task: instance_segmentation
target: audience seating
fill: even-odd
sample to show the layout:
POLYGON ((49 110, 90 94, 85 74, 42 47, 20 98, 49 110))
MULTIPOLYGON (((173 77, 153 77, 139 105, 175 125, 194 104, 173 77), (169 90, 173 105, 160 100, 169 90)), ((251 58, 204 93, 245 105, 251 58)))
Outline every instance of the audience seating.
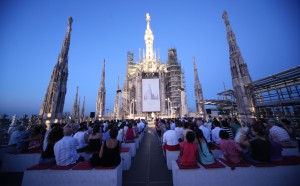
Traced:
POLYGON ((130 148, 122 148, 121 150, 121 154, 120 154, 122 159, 123 165, 123 170, 129 170, 131 166, 131 159, 130 148))
POLYGON ((130 153, 132 158, 133 157, 136 155, 136 148, 135 141, 129 143, 128 142, 122 143, 121 146, 123 148, 130 148, 130 153))
MULTIPOLYGON (((180 169, 177 164, 173 159, 172 164, 172 168, 173 186, 182 186, 189 185, 187 186, 206 185, 241 185, 246 186, 261 185, 265 185, 280 186, 285 185, 294 186, 299 185, 300 181, 299 175, 300 165, 296 165, 280 166, 274 165, 271 167, 253 167, 255 166, 244 167, 240 166, 238 170, 232 170, 227 166, 224 168, 212 168, 206 169, 200 164, 201 168, 195 169, 180 169)), ((221 164, 220 162, 217 163, 221 164)))
POLYGON ((118 165, 119 166, 113 168, 97 167, 93 169, 92 168, 87 161, 78 164, 71 169, 65 170, 53 170, 49 169, 45 170, 26 170, 23 177, 22 186, 42 185, 43 186, 54 186, 65 185, 80 186, 84 185, 93 186, 99 185, 112 186, 122 186, 122 164, 118 165))
POLYGON ((180 152, 179 150, 173 151, 169 151, 171 150, 166 149, 166 156, 167 166, 169 170, 172 170, 172 162, 173 160, 177 160, 179 156, 180 152))
POLYGON ((24 172, 27 168, 32 166, 36 164, 38 164, 41 154, 39 153, 6 153, 4 156, 1 168, 1 172, 24 172))

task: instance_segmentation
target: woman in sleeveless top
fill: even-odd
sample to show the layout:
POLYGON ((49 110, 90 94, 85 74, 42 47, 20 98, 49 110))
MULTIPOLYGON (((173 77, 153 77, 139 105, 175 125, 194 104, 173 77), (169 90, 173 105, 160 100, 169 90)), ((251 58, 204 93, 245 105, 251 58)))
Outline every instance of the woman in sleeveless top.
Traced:
POLYGON ((91 159, 91 164, 93 167, 97 166, 110 167, 119 165, 121 161, 120 152, 120 143, 116 138, 118 134, 118 130, 116 129, 111 129, 110 132, 110 139, 109 139, 106 141, 104 143, 101 147, 100 153, 98 154, 94 154, 92 158, 91 159))

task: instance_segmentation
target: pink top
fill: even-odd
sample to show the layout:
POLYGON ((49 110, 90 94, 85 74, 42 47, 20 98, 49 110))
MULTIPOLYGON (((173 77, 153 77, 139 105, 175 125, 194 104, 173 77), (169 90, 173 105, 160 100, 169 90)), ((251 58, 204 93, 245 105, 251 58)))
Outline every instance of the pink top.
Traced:
POLYGON ((181 163, 185 166, 193 165, 197 163, 197 161, 196 157, 198 153, 198 148, 197 144, 191 143, 185 141, 181 143, 180 146, 182 152, 182 156, 180 158, 181 163))
POLYGON ((224 155, 228 155, 230 159, 233 163, 237 163, 240 162, 240 158, 239 156, 240 154, 239 149, 236 143, 231 139, 221 139, 219 143, 220 143, 220 147, 222 151, 222 152, 224 155))

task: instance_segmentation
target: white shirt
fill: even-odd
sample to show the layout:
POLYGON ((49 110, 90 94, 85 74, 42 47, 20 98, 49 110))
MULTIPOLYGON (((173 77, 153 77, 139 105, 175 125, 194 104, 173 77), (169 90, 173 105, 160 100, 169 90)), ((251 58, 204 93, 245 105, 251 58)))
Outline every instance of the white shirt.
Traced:
POLYGON ((123 142, 124 133, 124 129, 119 129, 117 137, 117 140, 121 142, 122 140, 123 142))
POLYGON ((208 122, 204 123, 204 126, 209 129, 210 133, 211 131, 212 123, 211 122, 208 122))
POLYGON ((137 125, 139 132, 142 132, 143 128, 144 130, 145 125, 142 121, 137 124, 137 125))
POLYGON ((220 130, 223 130, 221 128, 217 126, 218 127, 215 127, 212 131, 212 141, 217 143, 218 145, 220 140, 219 134, 220 130))
POLYGON ((88 133, 85 131, 78 131, 73 137, 77 139, 78 141, 79 146, 76 148, 79 149, 83 147, 87 146, 87 144, 85 140, 85 135, 88 133))
POLYGON ((210 135, 210 130, 204 126, 202 125, 199 127, 200 131, 201 129, 205 138, 208 143, 211 142, 210 135))
POLYGON ((180 137, 183 141, 184 138, 183 133, 183 128, 181 127, 177 127, 174 129, 177 135, 178 140, 180 137))
POLYGON ((19 142, 19 139, 22 133, 22 131, 17 130, 15 131, 11 134, 11 136, 9 142, 8 146, 9 145, 16 144, 19 142))
POLYGON ((170 146, 174 146, 179 144, 177 136, 177 133, 173 130, 166 130, 168 131, 164 132, 163 137, 163 143, 165 143, 170 146))
POLYGON ((170 125, 170 129, 173 130, 177 127, 176 126, 175 123, 171 123, 170 125))
POLYGON ((272 139, 276 141, 282 142, 285 141, 289 141, 290 139, 290 137, 287 131, 284 129, 278 126, 272 126, 269 131, 269 134, 272 139))
POLYGON ((62 139, 57 142, 56 143, 54 146, 54 151, 56 162, 56 164, 60 166, 64 166, 72 164, 76 162, 79 158, 80 157, 76 149, 79 144, 78 143, 77 139, 74 138, 70 136, 64 136, 62 139))

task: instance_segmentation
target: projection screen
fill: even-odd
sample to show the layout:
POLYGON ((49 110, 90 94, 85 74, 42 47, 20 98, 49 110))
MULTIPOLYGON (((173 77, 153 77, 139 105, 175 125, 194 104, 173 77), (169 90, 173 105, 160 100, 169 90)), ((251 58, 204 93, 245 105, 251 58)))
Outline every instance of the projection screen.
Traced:
POLYGON ((160 102, 159 83, 159 79, 142 79, 142 111, 145 112, 149 112, 160 111, 160 102))

